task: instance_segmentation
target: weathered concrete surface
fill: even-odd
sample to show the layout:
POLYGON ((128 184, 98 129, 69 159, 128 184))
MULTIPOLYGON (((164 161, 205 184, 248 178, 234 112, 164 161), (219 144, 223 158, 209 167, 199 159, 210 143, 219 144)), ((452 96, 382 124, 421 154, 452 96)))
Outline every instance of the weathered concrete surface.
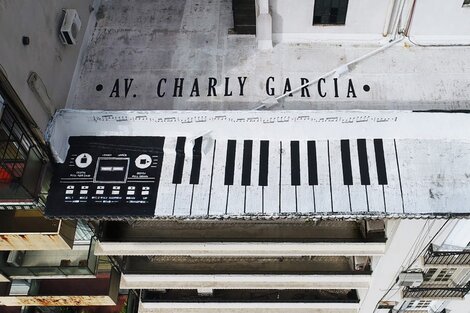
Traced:
MULTIPOLYGON (((103 2, 98 15, 98 21, 76 84, 72 90, 68 108, 117 110, 166 109, 198 109, 221 110, 248 109, 256 107, 260 101, 267 98, 266 81, 272 75, 274 80, 269 87, 274 87, 276 96, 284 92, 286 78, 290 79, 292 88, 299 86, 302 77, 312 80, 337 67, 380 47, 379 43, 334 44, 321 42, 296 44, 288 43, 278 43, 271 52, 257 51, 255 36, 229 34, 232 23, 231 1, 195 0, 156 1, 108 0, 103 2), (173 98, 175 78, 184 78, 182 96, 173 98), (216 95, 209 96, 209 76, 217 79, 216 95), (238 77, 247 77, 241 97, 238 77), (157 86, 161 78, 167 78, 166 84, 162 80, 161 97, 157 96, 157 86), (231 91, 233 96, 225 96, 225 77, 229 77, 228 95, 231 91), (133 80, 125 98, 125 78, 133 80), (198 78, 199 98, 193 90, 195 78, 198 78), (116 79, 120 79, 118 91, 116 87, 116 79), (102 91, 97 91, 97 85, 102 85, 102 91)), ((359 63, 337 81, 338 97, 335 97, 335 84, 331 78, 322 83, 321 97, 316 84, 309 88, 310 97, 301 97, 301 93, 296 93, 271 109, 470 109, 470 63, 467 57, 470 47, 451 47, 427 48, 415 46, 405 40, 390 48, 359 63), (353 83, 355 98, 349 89, 349 78, 353 83), (364 85, 370 86, 370 92, 364 91, 364 85)))
POLYGON ((32 117, 39 127, 44 130, 52 114, 57 109, 64 108, 81 45, 90 15, 90 6, 94 0, 57 0, 37 1, 15 0, 1 0, 0 5, 0 69, 5 75, 32 117), (76 9, 80 17, 82 26, 78 36, 78 44, 73 46, 64 46, 59 39, 59 31, 64 13, 61 9, 76 9), (36 72, 43 83, 51 103, 51 107, 45 107, 37 98, 29 87, 27 81, 31 72, 36 72), (23 45, 22 40, 23 35, 29 37, 30 41, 29 45, 23 45))

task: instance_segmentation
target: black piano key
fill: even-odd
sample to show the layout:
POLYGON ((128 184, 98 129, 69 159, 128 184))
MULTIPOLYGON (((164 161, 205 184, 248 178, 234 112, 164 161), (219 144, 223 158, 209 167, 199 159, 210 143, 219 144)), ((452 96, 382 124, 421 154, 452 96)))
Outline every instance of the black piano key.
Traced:
POLYGON ((234 171, 235 163, 236 145, 236 141, 234 140, 228 140, 227 147, 226 161, 225 170, 225 175, 224 184, 227 185, 233 185, 234 181, 234 171))
POLYGON ((243 186, 249 186, 251 183, 251 177, 252 157, 252 153, 253 141, 251 140, 245 140, 244 143, 243 159, 242 168, 242 176, 241 180, 243 186))
POLYGON ((359 163, 360 175, 361 181, 361 185, 370 185, 370 179, 367 154, 367 149, 366 140, 364 139, 359 139, 357 140, 357 144, 359 163))
POLYGON ((342 159, 343 179, 344 185, 353 185, 351 161, 349 141, 350 140, 341 140, 341 155, 342 159))
POLYGON ((199 180, 201 167, 201 161, 202 155, 201 150, 203 137, 197 137, 199 138, 195 139, 193 150, 193 155, 191 172, 190 177, 190 184, 199 184, 199 180))
POLYGON ((175 151, 176 149, 176 154, 174 170, 173 175, 173 184, 181 184, 182 180, 183 170, 185 155, 184 149, 186 138, 184 137, 178 137, 175 151))
POLYGON ((291 185, 295 186, 299 186, 300 184, 300 156, 299 145, 299 141, 291 141, 290 145, 291 151, 291 156, 290 154, 291 162, 291 185))
POLYGON ((374 139, 374 145, 376 161, 378 179, 378 183, 381 185, 388 185, 386 169, 384 152, 382 139, 374 139))
POLYGON ((260 144, 260 154, 259 175, 259 186, 267 186, 268 184, 269 156, 269 141, 261 141, 260 144))
POLYGON ((317 161, 316 146, 316 142, 314 141, 308 141, 307 143, 308 169, 309 185, 318 185, 318 178, 317 161))

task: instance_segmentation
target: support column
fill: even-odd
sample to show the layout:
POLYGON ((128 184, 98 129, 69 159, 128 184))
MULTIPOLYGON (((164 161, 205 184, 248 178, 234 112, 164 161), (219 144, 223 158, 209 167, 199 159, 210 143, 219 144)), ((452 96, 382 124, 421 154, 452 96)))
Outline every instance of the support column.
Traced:
POLYGON ((259 50, 268 50, 272 49, 272 18, 269 11, 269 0, 256 0, 257 13, 256 20, 256 36, 259 50))

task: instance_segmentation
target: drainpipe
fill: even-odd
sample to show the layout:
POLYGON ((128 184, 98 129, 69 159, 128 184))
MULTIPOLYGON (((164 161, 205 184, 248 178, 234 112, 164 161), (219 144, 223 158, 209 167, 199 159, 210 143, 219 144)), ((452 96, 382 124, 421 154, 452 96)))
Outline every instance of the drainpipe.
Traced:
POLYGON ((272 18, 269 11, 269 0, 256 0, 257 15, 256 20, 256 40, 257 38, 258 49, 263 50, 269 50, 273 48, 272 41, 272 18))
POLYGON ((386 20, 384 26, 383 32, 383 36, 385 37, 389 34, 389 30, 391 26, 391 22, 393 18, 393 15, 394 9, 398 1, 399 0, 389 0, 389 4, 386 15, 386 20))
POLYGON ((408 37, 409 35, 410 29, 414 15, 414 13, 416 5, 416 0, 413 0, 413 4, 412 5, 411 10, 407 24, 405 28, 404 34, 408 37))
POLYGON ((399 1, 399 5, 395 21, 394 22, 394 23, 391 34, 393 34, 393 38, 394 40, 399 32, 399 28, 401 21, 402 16, 405 4, 406 4, 406 0, 397 0, 399 1))

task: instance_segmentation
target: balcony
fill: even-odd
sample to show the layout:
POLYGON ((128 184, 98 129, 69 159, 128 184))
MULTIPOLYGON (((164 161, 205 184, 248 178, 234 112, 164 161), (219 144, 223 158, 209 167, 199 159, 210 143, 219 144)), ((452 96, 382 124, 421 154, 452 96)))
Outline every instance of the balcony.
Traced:
POLYGON ((63 251, 14 251, 7 253, 3 253, 3 257, 0 260, 0 272, 2 272, 11 279, 49 279, 72 278, 94 278, 98 267, 98 257, 93 254, 95 244, 94 240, 88 247, 88 249, 78 249, 63 251))
POLYGON ((470 290, 470 281, 464 286, 458 287, 445 287, 441 286, 437 287, 405 287, 402 294, 404 299, 417 299, 424 300, 428 299, 433 300, 441 299, 445 300, 452 299, 463 299, 470 290))
POLYGON ((353 258, 343 257, 208 257, 195 257, 187 256, 183 257, 137 256, 120 258, 122 273, 121 288, 128 289, 196 289, 200 288, 219 289, 269 289, 273 288, 286 289, 358 289, 369 288, 370 274, 370 269, 355 270, 353 258))
POLYGON ((182 256, 186 255, 199 256, 299 256, 307 255, 344 256, 366 256, 383 255, 385 248, 385 238, 383 224, 380 220, 377 225, 372 225, 368 222, 332 221, 307 222, 302 221, 151 221, 136 221, 131 223, 123 222, 101 222, 99 240, 95 254, 100 255, 155 255, 182 256))
POLYGON ((457 268, 470 268, 470 250, 456 251, 435 251, 431 244, 428 249, 424 255, 422 260, 424 268, 444 268, 448 267, 457 268))
POLYGON ((33 209, 29 210, 0 210, 0 251, 21 250, 70 250, 73 243, 75 235, 76 225, 76 221, 67 221, 46 219, 39 210, 33 209))
POLYGON ((265 312, 268 310, 271 312, 323 312, 348 313, 357 312, 359 305, 359 300, 355 290, 303 290, 299 289, 287 290, 278 290, 274 289, 266 290, 258 290, 218 289, 208 293, 201 293, 196 290, 167 290, 163 291, 151 290, 147 290, 142 293, 139 312, 187 312, 191 310, 210 312, 218 312, 228 310, 232 312, 265 312))
POLYGON ((0 306, 94 306, 112 306, 117 304, 118 297, 120 273, 112 267, 108 271, 97 274, 96 278, 92 279, 54 279, 34 280, 30 281, 26 280, 14 280, 10 283, 4 283, 0 284, 0 306))

